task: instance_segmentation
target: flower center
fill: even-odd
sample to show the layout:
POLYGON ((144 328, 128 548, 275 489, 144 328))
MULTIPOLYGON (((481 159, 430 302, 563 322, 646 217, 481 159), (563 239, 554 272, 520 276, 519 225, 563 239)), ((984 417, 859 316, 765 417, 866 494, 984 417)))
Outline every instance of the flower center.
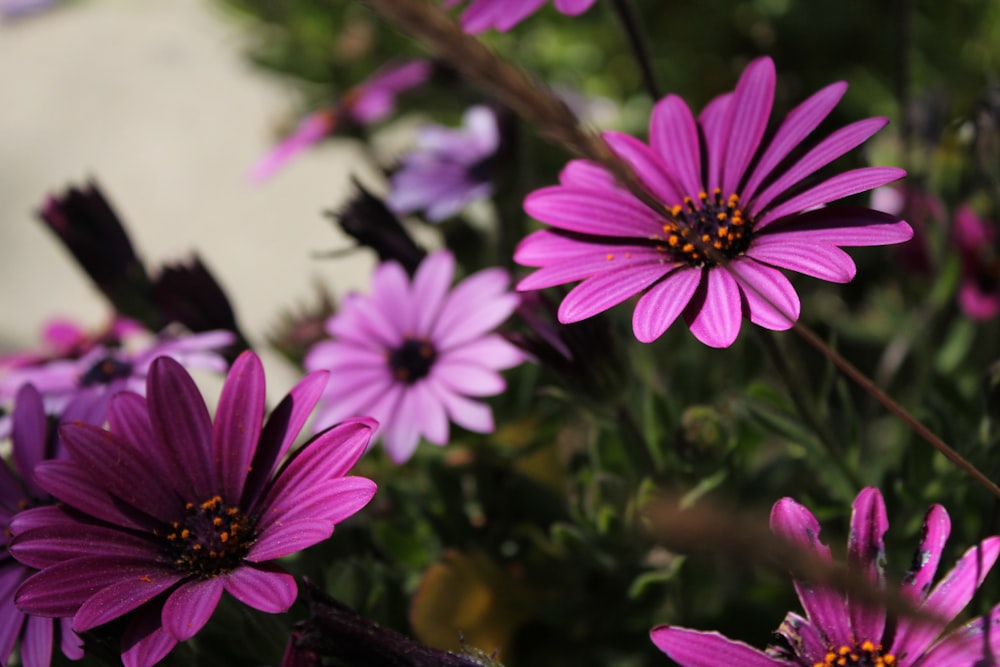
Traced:
POLYGON ((662 225, 663 236, 658 236, 666 241, 666 245, 657 245, 658 249, 671 255, 678 260, 697 266, 717 264, 717 254, 729 259, 742 254, 749 247, 753 224, 745 219, 742 210, 738 207, 739 197, 736 193, 723 200, 720 188, 716 188, 711 195, 705 192, 700 192, 697 201, 686 196, 683 205, 675 205, 670 210, 671 218, 662 225))
POLYGON ((101 384, 108 384, 116 379, 123 379, 129 377, 132 371, 132 364, 114 358, 110 356, 106 356, 98 361, 85 372, 79 379, 79 385, 82 387, 88 387, 101 384))
POLYGON ((407 384, 412 384, 428 375, 437 357, 436 350, 428 339, 406 338, 400 346, 388 353, 388 363, 393 374, 396 379, 407 384))
POLYGON ((893 667, 897 665, 897 659, 892 653, 882 653, 882 645, 867 640, 859 644, 854 644, 850 646, 844 645, 837 648, 831 647, 824 657, 823 662, 815 662, 813 667, 839 667, 843 666, 872 667, 893 667))
POLYGON ((183 520, 171 522, 171 531, 166 537, 170 554, 178 568, 198 576, 209 577, 233 570, 242 562, 255 538, 253 527, 248 518, 236 507, 225 507, 221 496, 216 496, 200 504, 186 503, 186 516, 183 520))

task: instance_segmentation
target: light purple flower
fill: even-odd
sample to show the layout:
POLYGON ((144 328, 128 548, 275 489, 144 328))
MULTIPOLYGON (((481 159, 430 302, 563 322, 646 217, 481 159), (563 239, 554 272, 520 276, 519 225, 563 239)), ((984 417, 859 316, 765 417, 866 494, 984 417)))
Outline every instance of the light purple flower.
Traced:
POLYGON ((955 211, 952 230, 952 236, 959 253, 962 270, 962 277, 958 295, 960 307, 967 317, 974 320, 989 320, 1000 314, 1000 260, 995 255, 997 231, 995 224, 978 216, 968 205, 962 205, 955 211))
MULTIPOLYGON (((48 617, 27 615, 14 606, 14 593, 20 584, 36 571, 14 560, 7 548, 11 537, 9 529, 12 517, 27 508, 53 505, 55 500, 35 483, 33 472, 38 463, 64 456, 63 448, 46 415, 40 394, 30 384, 18 391, 13 416, 11 468, 7 462, 0 463, 0 587, 0 663, 7 664, 15 645, 19 643, 21 664, 25 667, 49 667, 51 660, 53 643, 58 644, 65 656, 75 661, 83 656, 81 640, 72 630, 68 619, 55 620, 48 617)), ((76 419, 88 419, 72 404, 60 420, 64 423, 76 419)))
POLYGON ((12 19, 21 17, 40 12, 51 7, 56 4, 57 0, 0 0, 0 18, 7 19, 12 19))
POLYGON ((484 403, 467 398, 500 394, 506 386, 498 371, 521 364, 524 354, 492 330, 516 310, 518 295, 508 291, 510 277, 505 270, 494 268, 478 271, 451 289, 455 258, 447 251, 437 251, 423 260, 411 282, 403 268, 394 261, 381 263, 374 273, 371 296, 350 295, 326 326, 334 340, 317 343, 304 359, 307 370, 330 369, 331 375, 316 422, 319 429, 354 415, 370 415, 381 423, 380 433, 389 457, 398 464, 410 459, 421 437, 441 446, 449 441, 449 420, 471 431, 486 433, 495 429, 491 409, 484 403))
POLYGON ((394 112, 399 94, 424 83, 431 77, 432 63, 424 58, 384 66, 365 81, 352 88, 337 102, 331 106, 311 113, 302 119, 295 131, 276 146, 250 170, 249 180, 260 183, 266 180, 297 154, 337 131, 344 124, 367 126, 382 121, 394 112))
POLYGON ((734 91, 711 101, 696 120, 682 98, 669 94, 654 107, 650 124, 650 145, 618 132, 603 133, 611 148, 636 171, 648 190, 664 207, 657 212, 617 185, 606 170, 586 161, 570 161, 560 176, 560 185, 535 191, 525 199, 525 211, 555 229, 535 231, 520 243, 514 260, 539 269, 519 283, 518 290, 532 290, 584 280, 563 299, 558 316, 565 323, 583 320, 641 293, 633 315, 633 329, 639 341, 653 342, 682 314, 695 338, 712 347, 727 347, 736 340, 744 314, 756 325, 775 330, 789 329, 799 317, 800 303, 794 287, 779 269, 788 269, 833 282, 849 282, 855 274, 855 264, 840 247, 899 243, 912 237, 910 225, 893 215, 857 207, 825 208, 826 203, 871 189, 904 176, 900 168, 874 167, 849 170, 814 185, 803 183, 810 175, 866 140, 887 122, 882 117, 862 120, 842 128, 819 141, 786 167, 786 159, 817 127, 844 94, 847 84, 837 82, 819 91, 788 114, 767 145, 761 145, 774 97, 775 73, 772 60, 762 57, 748 65, 734 91))
MULTIPOLYGON (((179 335, 168 330, 155 337, 140 329, 130 328, 122 331, 123 338, 93 343, 81 356, 45 359, 0 370, 0 406, 7 405, 22 386, 31 383, 42 395, 49 414, 59 414, 70 401, 79 398, 90 403, 90 411, 97 419, 96 424, 103 423, 111 395, 125 389, 144 394, 146 377, 153 359, 167 355, 190 368, 222 373, 229 366, 220 352, 236 340, 232 332, 223 330, 179 335)), ((2 419, 0 421, 0 437, 5 431, 2 419)))
POLYGON ((148 401, 130 391, 117 394, 110 403, 110 431, 84 424, 69 424, 60 430, 70 459, 44 462, 35 467, 37 484, 63 504, 28 510, 14 517, 12 553, 23 564, 40 569, 17 590, 16 604, 27 613, 72 618, 73 629, 81 633, 127 615, 120 646, 125 667, 146 667, 160 661, 177 643, 193 637, 210 618, 224 590, 243 603, 270 614, 286 611, 298 595, 295 579, 271 561, 316 544, 330 536, 336 524, 365 506, 376 490, 370 479, 344 476, 363 453, 376 424, 368 418, 349 420, 318 436, 282 463, 326 383, 326 373, 311 374, 297 384, 264 424, 265 389, 262 365, 251 351, 237 358, 224 384, 214 425, 194 381, 175 360, 162 356, 152 363, 148 379, 148 401))
POLYGON ((486 106, 473 106, 465 112, 461 129, 433 125, 420 128, 417 140, 417 149, 403 157, 401 168, 391 176, 391 189, 385 203, 397 214, 407 214, 423 210, 428 220, 437 222, 457 214, 469 204, 490 197, 494 191, 493 177, 495 157, 500 145, 500 134, 497 115, 486 106))
MULTIPOLYGON (((949 625, 967 605, 1000 554, 1000 537, 994 536, 967 550, 956 565, 936 586, 931 586, 950 530, 950 519, 942 506, 933 505, 925 517, 921 541, 909 573, 903 578, 899 594, 938 622, 911 617, 889 618, 884 608, 857 600, 840 592, 804 582, 794 583, 807 617, 789 612, 777 633, 780 641, 763 652, 714 632, 702 632, 663 625, 653 629, 649 635, 656 646, 683 667, 717 667, 724 664, 745 667, 830 667, 843 664, 876 667, 970 667, 987 664, 987 646, 992 655, 1000 654, 1000 605, 995 606, 988 615, 954 628, 949 625), (837 661, 845 649, 848 657, 846 662, 837 661)), ((856 574, 870 579, 873 587, 884 589, 884 535, 889 527, 884 502, 878 488, 865 488, 854 501, 848 549, 848 565, 856 574)), ((820 524, 808 509, 788 497, 776 502, 771 515, 772 531, 812 552, 817 558, 830 561, 830 549, 819 541, 820 524)))
MULTIPOLYGON (((506 32, 539 9, 547 0, 471 0, 461 17, 461 23, 464 30, 469 33, 479 33, 492 28, 502 32, 506 32)), ((564 14, 575 16, 583 13, 593 5, 596 0, 554 0, 555 9, 564 14)), ((466 0, 444 0, 444 7, 452 7, 466 0)))

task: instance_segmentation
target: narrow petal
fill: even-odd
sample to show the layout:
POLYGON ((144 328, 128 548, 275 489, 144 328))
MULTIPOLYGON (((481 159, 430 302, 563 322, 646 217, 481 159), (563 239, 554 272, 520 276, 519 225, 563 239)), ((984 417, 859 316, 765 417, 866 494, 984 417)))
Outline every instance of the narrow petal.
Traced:
POLYGON ((416 310, 413 331, 421 333, 429 331, 434 320, 438 315, 450 288, 454 273, 455 263, 454 256, 448 252, 437 252, 431 254, 422 261, 413 279, 412 292, 413 300, 420 305, 416 310))
POLYGON ((912 667, 933 667, 957 665, 977 667, 995 664, 1000 652, 1000 605, 994 607, 987 616, 977 618, 950 632, 915 662, 912 667))
POLYGON ((360 477, 345 477, 312 485, 303 489, 294 489, 262 514, 257 526, 260 542, 269 539, 272 526, 275 532, 281 532, 283 524, 306 519, 321 521, 335 524, 353 515, 369 503, 377 488, 375 483, 368 479, 360 477))
POLYGON ((855 264, 848 254, 835 246, 817 242, 813 243, 797 242, 781 234, 775 235, 764 235, 757 237, 745 255, 757 261, 777 267, 792 270, 807 275, 832 282, 845 283, 853 279, 856 272, 855 264))
POLYGON ((633 330, 637 339, 642 342, 649 343, 659 338, 684 310, 697 289, 702 279, 702 270, 695 268, 681 268, 669 274, 662 280, 649 289, 638 301, 633 314, 633 330))
POLYGON ((62 652, 68 659, 76 661, 82 659, 84 654, 83 645, 83 641, 71 628, 72 619, 68 618, 60 618, 59 623, 60 647, 62 652))
POLYGON ((216 468, 216 478, 221 481, 221 494, 227 505, 234 506, 239 503, 246 477, 249 472, 261 432, 266 401, 264 371, 259 358, 252 352, 248 351, 241 354, 232 365, 221 394, 212 433, 212 451, 216 468))
POLYGON ((296 155, 323 138, 332 128, 333 115, 326 111, 321 111, 310 115, 303 119, 293 133, 283 140, 253 166, 248 175, 249 181, 260 184, 268 179, 296 155))
POLYGON ((418 414, 415 399, 415 391, 411 389, 403 393, 394 412, 393 418, 383 425, 383 429, 380 433, 386 452, 394 463, 400 464, 410 459, 418 446, 423 429, 422 415, 418 414))
POLYGON ((808 620, 795 613, 789 612, 775 634, 784 637, 797 656, 807 663, 818 662, 829 649, 829 645, 819 630, 808 620))
POLYGON ((433 342, 443 349, 460 344, 482 335, 493 329, 509 317, 518 306, 521 298, 514 293, 507 291, 510 283, 509 273, 501 269, 484 269, 470 276, 457 285, 446 300, 438 318, 429 334, 433 342))
POLYGON ((612 307, 641 292, 661 278, 672 269, 672 265, 655 262, 637 264, 620 266, 587 279, 569 292, 560 305, 558 312, 558 320, 565 324, 579 321, 591 317, 612 307))
POLYGON ((81 557, 140 557, 146 555, 152 560, 158 556, 158 544, 152 540, 110 526, 84 523, 67 518, 66 522, 29 529, 17 534, 17 539, 11 550, 19 561, 34 568, 41 569, 66 560, 81 557))
POLYGON ((289 609, 297 597, 297 586, 294 578, 278 566, 269 563, 241 567, 222 577, 225 590, 246 605, 267 613, 282 613, 289 609))
POLYGON ((246 556, 247 561, 253 563, 261 563, 286 556, 314 545, 329 538, 334 528, 333 524, 327 521, 309 518, 292 521, 271 529, 267 537, 256 542, 246 556))
POLYGON ((16 564, 0 573, 0 664, 6 665, 18 639, 27 616, 18 610, 14 604, 14 595, 19 585, 32 573, 29 569, 16 564))
POLYGON ((484 367, 497 370, 511 368, 520 364, 526 359, 523 351, 509 342, 499 334, 490 334, 481 338, 460 345, 447 351, 448 358, 452 361, 460 363, 474 363, 484 367))
POLYGON ((716 97, 705 106, 697 119, 704 132, 707 157, 707 192, 712 192, 715 188, 720 187, 724 153, 728 134, 728 120, 733 94, 728 93, 716 97))
POLYGON ((529 215, 555 227, 573 232, 603 236, 647 238, 658 233, 661 227, 657 214, 632 196, 611 192, 583 192, 555 186, 537 190, 528 195, 524 202, 524 209, 529 215))
POLYGON ((145 575, 118 581, 102 589, 87 599, 74 616, 72 628, 77 632, 84 632, 111 621, 145 604, 183 579, 184 575, 171 569, 152 569, 145 575))
POLYGON ((567 163, 560 173, 559 180, 562 185, 570 188, 588 190, 599 189, 597 190, 613 189, 617 187, 613 178, 606 169, 589 161, 576 159, 567 163))
POLYGON ((434 393, 444 406, 451 421, 468 430, 479 433, 492 433, 495 427, 491 409, 488 405, 480 401, 471 400, 452 391, 441 384, 431 382, 430 387, 434 393))
POLYGON ((741 327, 742 313, 740 290, 736 280, 726 271, 720 268, 703 270, 703 277, 696 291, 683 312, 691 332, 701 342, 712 347, 722 348, 730 346, 735 340, 741 327))
POLYGON ((736 279, 747 305, 751 322, 767 329, 781 331, 791 328, 798 319, 800 311, 800 301, 794 288, 788 279, 778 270, 751 260, 737 258, 725 266, 725 270, 731 273, 736 279))
POLYGON ((141 608, 132 616, 123 633, 121 642, 122 650, 121 656, 124 667, 149 667, 156 664, 165 657, 177 645, 177 640, 164 630, 162 626, 160 605, 141 608))
POLYGON ((497 372, 474 363, 467 363, 452 361, 449 357, 437 361, 432 371, 432 375, 435 380, 448 387, 459 394, 470 396, 490 396, 498 394, 504 391, 506 384, 502 376, 497 372))
POLYGON ((904 578, 901 587, 901 593, 914 601, 922 602, 929 593, 946 543, 950 533, 951 523, 947 511, 940 505, 933 505, 926 514, 922 526, 920 543, 912 561, 913 565, 904 578))
POLYGON ((21 663, 23 667, 49 667, 51 662, 54 632, 54 619, 36 616, 28 616, 24 628, 20 648, 21 663))
MULTIPOLYGON (((370 302, 379 313, 388 321, 393 332, 415 331, 416 316, 413 297, 411 293, 409 278, 406 272, 397 261, 385 261, 378 265, 372 277, 370 302)), ((431 259, 433 254, 423 262, 425 263, 431 259)))
MULTIPOLYGON (((616 271, 636 266, 661 265, 664 256, 654 249, 635 246, 617 246, 598 244, 593 244, 582 253, 559 261, 552 262, 523 279, 517 286, 518 291, 534 290, 571 283, 588 278, 607 271, 616 271)), ((667 266, 664 271, 670 270, 667 266)))
POLYGON ((722 189, 725 196, 737 192, 749 164, 757 150, 767 126, 773 102, 776 75, 773 61, 767 57, 755 59, 746 67, 734 91, 731 105, 731 127, 728 131, 723 170, 722 189))
POLYGON ((420 416, 421 432, 424 438, 436 445, 446 445, 449 437, 449 424, 447 414, 443 406, 428 386, 429 382, 425 381, 413 387, 410 393, 414 397, 415 409, 420 416))
MULTIPOLYGON (((48 422, 41 395, 32 385, 28 384, 19 389, 15 398, 11 430, 12 456, 15 465, 21 474, 21 480, 31 495, 37 497, 45 494, 35 481, 33 473, 36 464, 48 457, 46 453, 48 422)), ((7 489, 15 489, 19 486, 15 483, 7 489)))
POLYGON ((634 170, 647 190, 657 199, 668 204, 680 203, 686 193, 676 184, 658 154, 645 144, 632 136, 619 132, 607 131, 602 133, 602 137, 616 154, 634 170))
POLYGON ((757 222, 757 230, 787 215, 796 214, 846 197, 873 189, 904 177, 907 173, 901 169, 893 167, 866 167, 841 173, 830 178, 820 184, 784 201, 762 215, 757 222))
POLYGON ((716 632, 702 632, 681 628, 666 626, 657 626, 650 631, 650 637, 654 644, 669 657, 683 667, 718 667, 722 665, 728 665, 744 667, 785 667, 785 663, 769 657, 764 653, 745 644, 727 638, 716 632))
POLYGON ((755 245, 768 236, 801 243, 822 243, 846 247, 884 245, 905 242, 913 237, 913 231, 909 224, 888 213, 860 207, 836 206, 809 211, 764 227, 754 241, 755 245))
POLYGON ((41 486, 53 496, 71 507, 91 516, 117 525, 140 530, 151 530, 158 526, 158 522, 134 510, 130 511, 119 502, 114 501, 111 495, 104 487, 99 485, 89 473, 77 464, 66 461, 44 461, 36 468, 36 478, 41 486))
MULTIPOLYGON (((848 566, 852 572, 868 580, 875 590, 882 590, 884 586, 884 565, 885 557, 884 536, 889 526, 883 497, 876 487, 867 487, 860 492, 853 504, 850 533, 848 544, 848 566)), ((885 628, 886 616, 884 606, 868 604, 854 600, 849 593, 847 597, 852 629, 855 637, 875 638, 882 637, 885 628)))
POLYGON ((186 582, 169 595, 164 604, 161 617, 164 629, 176 640, 184 641, 194 636, 207 622, 217 606, 224 588, 222 578, 217 576, 207 579, 202 579, 186 582))
POLYGON ((690 109, 684 100, 676 95, 669 95, 657 103, 652 112, 650 122, 650 144, 665 166, 672 179, 679 187, 681 194, 693 197, 703 189, 701 173, 701 145, 696 122, 690 109))

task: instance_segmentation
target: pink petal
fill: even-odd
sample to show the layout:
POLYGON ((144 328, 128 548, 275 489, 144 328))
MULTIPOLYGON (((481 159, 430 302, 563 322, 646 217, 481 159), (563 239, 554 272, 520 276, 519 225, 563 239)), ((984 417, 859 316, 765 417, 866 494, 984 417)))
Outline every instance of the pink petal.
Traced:
POLYGON ((762 652, 747 645, 727 638, 716 632, 700 632, 692 630, 667 626, 657 626, 650 631, 650 637, 654 644, 669 657, 683 667, 719 667, 723 666, 756 667, 785 667, 785 663, 769 657, 762 652))
POLYGON ((457 394, 437 383, 430 383, 434 393, 444 406, 451 421, 468 430, 480 433, 491 433, 495 429, 491 408, 483 402, 471 400, 457 394))
POLYGON ((510 368, 518 365, 525 360, 525 353, 498 334, 490 334, 481 338, 463 344, 448 351, 447 355, 449 360, 460 363, 474 363, 489 369, 498 370, 510 368))
POLYGON ((253 545, 247 555, 246 560, 251 563, 262 563, 297 552, 312 546, 330 537, 334 528, 333 523, 320 519, 307 518, 288 522, 273 528, 253 545))
POLYGON ((729 125, 727 121, 733 94, 729 93, 715 97, 699 114, 698 120, 704 132, 707 155, 707 191, 711 192, 720 185, 723 157, 726 147, 729 125))
POLYGON ((587 190, 596 189, 600 190, 617 188, 613 178, 605 169, 591 162, 577 159, 567 163, 560 173, 559 180, 562 185, 570 188, 587 190))
MULTIPOLYGON (((409 277, 400 264, 394 261, 387 261, 379 264, 373 275, 370 300, 373 310, 379 312, 388 324, 392 337, 398 338, 400 333, 414 331, 416 316, 414 305, 414 295, 411 295, 409 277)), ((430 257, 423 261, 428 261, 430 257)))
POLYGON ((418 412, 418 408, 416 396, 417 390, 412 388, 403 392, 395 410, 392 419, 385 423, 381 434, 386 452, 394 463, 400 464, 411 458, 419 443, 422 430, 422 415, 418 412))
POLYGON ((770 58, 764 57, 755 60, 746 67, 734 91, 730 109, 731 117, 728 122, 732 124, 728 131, 723 169, 722 189, 725 196, 737 192, 749 164, 757 150, 767 126, 773 102, 776 76, 773 62, 770 58))
POLYGON ((633 331, 639 341, 649 343, 660 337, 682 312, 695 292, 702 278, 702 270, 697 268, 688 268, 684 267, 672 272, 648 290, 638 301, 633 314, 633 331))
POLYGON ((360 477, 344 477, 293 489, 272 506, 264 511, 257 526, 261 542, 270 539, 272 528, 275 534, 282 531, 282 525, 301 520, 324 521, 331 526, 353 515, 368 504, 376 491, 376 484, 368 479, 360 477))
POLYGON ((268 179, 296 155, 319 141, 331 131, 333 126, 333 116, 327 109, 309 115, 302 120, 294 132, 288 137, 283 140, 258 162, 253 167, 248 175, 249 180, 258 184, 268 179))
POLYGON ((573 16, 581 14, 591 7, 597 0, 555 0, 555 5, 558 11, 564 14, 573 16))
POLYGON ((423 333, 429 331, 434 320, 438 315, 448 293, 454 273, 455 262, 452 254, 448 252, 437 252, 431 254, 422 261, 414 277, 412 288, 413 299, 420 305, 416 308, 415 319, 413 328, 415 333, 423 333))
POLYGON ((270 564, 257 565, 241 567, 222 577, 225 589, 244 604, 267 613, 281 613, 287 611, 295 601, 297 594, 297 586, 294 578, 278 566, 270 564))
POLYGON ((244 483, 251 466, 261 432, 266 398, 264 372, 260 359, 253 353, 248 351, 241 354, 234 363, 228 375, 220 397, 212 434, 212 448, 217 477, 221 482, 222 495, 227 505, 235 506, 240 502, 244 483))
POLYGON ((659 155, 642 142, 629 135, 612 131, 608 131, 601 133, 603 138, 615 153, 623 160, 630 165, 639 177, 646 189, 656 198, 665 203, 680 203, 683 199, 685 193, 679 190, 667 169, 666 165, 660 160, 659 155))
POLYGON ((675 95, 669 95, 658 102, 652 111, 650 123, 650 144, 665 166, 673 181, 678 184, 682 194, 694 197, 703 189, 701 183, 701 144, 697 126, 690 109, 681 97, 675 95))
POLYGON ((207 622, 218 605, 224 587, 222 577, 215 576, 207 579, 200 579, 186 582, 169 595, 164 604, 161 618, 165 631, 179 641, 184 641, 194 636, 207 622))
POLYGON ((560 305, 558 312, 558 320, 565 324, 582 320, 609 309, 644 290, 668 273, 673 268, 673 264, 662 264, 658 262, 642 263, 620 266, 589 278, 570 291, 560 305))
MULTIPOLYGON (((889 526, 883 497, 876 487, 867 487, 859 493, 853 504, 850 534, 848 544, 848 566, 852 572, 867 579, 875 590, 882 590, 884 586, 884 566, 885 557, 884 536, 889 526)), ((873 605, 855 600, 848 593, 847 600, 852 629, 855 637, 878 638, 883 636, 886 619, 885 608, 880 605, 873 605)))
POLYGON ((21 667, 49 667, 51 662, 54 630, 54 619, 29 615, 26 620, 20 646, 21 667))
POLYGON ((528 195, 524 202, 524 209, 529 215, 555 227, 573 232, 603 236, 649 238, 661 232, 661 224, 656 213, 630 195, 604 191, 585 192, 555 186, 537 190, 528 195))
POLYGON ((712 347, 722 348, 730 346, 735 340, 741 327, 742 309, 739 286, 733 277, 725 270, 717 267, 703 271, 703 278, 683 313, 692 334, 701 342, 712 347))
POLYGON ((165 657, 177 645, 177 640, 163 629, 159 609, 142 608, 134 614, 124 631, 121 642, 122 646, 122 652, 121 656, 124 667, 149 667, 156 664, 165 657))
POLYGON ((901 593, 915 602, 922 602, 930 592, 934 577, 941 559, 941 556, 950 533, 950 519, 946 510, 941 505, 933 505, 925 515, 921 531, 921 541, 913 560, 914 567, 907 573, 901 585, 901 593))
POLYGON ((520 291, 533 290, 565 284, 588 278, 606 271, 623 269, 628 266, 662 264, 665 256, 654 249, 635 246, 624 246, 597 244, 585 244, 590 247, 581 248, 582 253, 545 266, 522 280, 516 288, 520 291))
POLYGON ((84 632, 109 622, 147 603, 161 593, 169 589, 184 578, 183 574, 172 569, 150 568, 149 572, 143 575, 115 582, 97 592, 88 598, 76 613, 73 620, 73 631, 84 632))
POLYGON ((748 307, 751 322, 767 329, 781 331, 791 328, 797 320, 800 312, 800 302, 794 288, 786 277, 778 270, 753 261, 739 258, 730 262, 724 268, 732 274, 737 280, 748 307))
POLYGON ((802 243, 821 243, 845 247, 882 245, 900 243, 912 238, 914 232, 908 224, 897 217, 880 211, 859 207, 837 206, 809 211, 767 226, 756 237, 754 245, 771 236, 802 243))
POLYGON ((412 388, 411 393, 415 406, 416 412, 419 416, 420 430, 424 438, 436 445, 446 445, 449 437, 449 424, 447 415, 443 405, 436 397, 426 381, 412 388))
POLYGON ((779 204, 765 213, 757 222, 756 230, 760 230, 770 223, 786 215, 797 214, 842 198, 870 190, 906 176, 905 170, 893 167, 868 167, 843 172, 779 204))
POLYGON ((849 255, 835 246, 819 243, 805 243, 787 239, 785 234, 757 236, 745 255, 757 261, 836 283, 845 283, 854 278, 856 267, 849 255))

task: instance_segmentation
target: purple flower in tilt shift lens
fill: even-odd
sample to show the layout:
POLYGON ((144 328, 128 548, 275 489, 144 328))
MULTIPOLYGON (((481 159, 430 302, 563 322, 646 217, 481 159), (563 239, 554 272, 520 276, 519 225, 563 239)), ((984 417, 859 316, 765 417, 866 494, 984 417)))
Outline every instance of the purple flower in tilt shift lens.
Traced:
MULTIPOLYGON (((471 0, 461 17, 461 23, 464 30, 469 33, 478 33, 493 28, 502 32, 506 32, 543 6, 547 0, 471 0)), ((574 16, 583 13, 593 5, 596 0, 554 0, 555 8, 561 13, 574 16)), ((444 0, 444 6, 450 7, 460 4, 465 0, 444 0)))
POLYGON ((302 151, 334 133, 343 124, 362 126, 372 125, 388 117, 395 109, 398 94, 425 83, 431 77, 432 67, 431 61, 420 59, 398 64, 386 65, 365 81, 351 89, 337 102, 331 106, 312 113, 303 118, 296 129, 276 146, 253 167, 249 175, 250 181, 263 182, 269 178, 288 161, 302 151))
POLYGON ((997 230, 994 223, 979 217, 969 206, 963 205, 958 207, 954 215, 952 235, 961 262, 962 276, 958 294, 960 307, 967 317, 974 320, 989 320, 1000 314, 1000 259, 996 255, 996 242, 997 230))
MULTIPOLYGON (((45 412, 40 394, 30 384, 18 391, 13 414, 11 470, 7 463, 0 463, 0 539, 3 549, 0 555, 0 663, 6 664, 16 644, 20 639, 20 659, 24 667, 46 667, 50 664, 54 640, 60 644, 62 652, 70 659, 79 659, 83 654, 80 639, 73 633, 68 618, 57 621, 48 617, 26 615, 14 606, 14 593, 18 586, 35 571, 14 560, 7 549, 10 537, 9 527, 12 517, 26 508, 50 505, 56 502, 34 480, 33 471, 39 462, 63 456, 62 448, 45 412)), ((62 421, 87 418, 75 405, 69 405, 62 421)))
MULTIPOLYGON (((661 625, 650 632, 654 644, 683 667, 718 667, 725 664, 746 667, 976 667, 997 664, 987 658, 1000 652, 1000 604, 987 615, 955 627, 951 622, 965 608, 1000 554, 1000 537, 990 537, 968 550, 938 585, 931 587, 951 527, 947 512, 937 504, 925 516, 921 543, 898 593, 927 617, 888 617, 884 609, 829 588, 804 582, 794 583, 807 617, 790 612, 777 632, 778 642, 765 653, 712 632, 703 632, 661 625)), ((854 501, 848 549, 848 565, 855 574, 870 579, 874 588, 884 587, 884 536, 888 526, 883 498, 878 490, 869 486, 854 501)), ((819 541, 820 524, 806 508, 788 497, 775 504, 771 516, 771 529, 789 541, 811 551, 815 557, 830 562, 830 549, 819 541)))
POLYGON ((111 401, 108 431, 82 424, 65 425, 60 432, 71 459, 45 462, 35 468, 38 484, 62 504, 29 510, 14 517, 12 554, 24 564, 42 570, 23 583, 16 596, 17 606, 29 613, 56 617, 71 616, 73 630, 84 632, 128 614, 122 638, 122 659, 127 667, 155 665, 178 642, 194 636, 210 618, 224 590, 248 606, 270 613, 285 612, 297 597, 295 579, 270 561, 306 548, 331 536, 335 524, 359 511, 375 493, 375 484, 368 479, 344 476, 363 453, 376 424, 368 418, 350 420, 324 432, 281 464, 326 384, 326 373, 311 374, 294 387, 262 427, 265 395, 263 368, 255 354, 246 351, 235 361, 224 385, 214 425, 194 381, 178 363, 164 356, 153 362, 148 379, 147 400, 131 392, 118 393, 111 401))
POLYGON ((318 343, 309 352, 304 363, 309 370, 330 369, 331 377, 317 421, 319 428, 358 414, 370 415, 381 423, 380 433, 389 457, 398 464, 411 458, 421 436, 441 446, 449 441, 449 420, 475 432, 491 432, 495 426, 489 406, 466 398, 500 394, 506 386, 498 371, 521 364, 524 354, 492 330, 517 309, 518 296, 508 291, 508 272, 493 267, 471 275, 450 291, 455 258, 443 250, 429 255, 420 265, 411 283, 404 269, 396 262, 383 262, 374 272, 371 296, 351 295, 345 300, 340 311, 327 322, 327 330, 335 339, 318 343))
POLYGON ((748 65, 734 91, 713 100, 696 120, 683 99, 671 94, 654 107, 650 124, 650 145, 615 131, 603 135, 614 151, 635 170, 651 196, 663 205, 656 211, 616 184, 607 171, 587 161, 570 161, 560 176, 560 185, 535 191, 525 199, 525 211, 555 229, 536 231, 522 241, 514 255, 518 263, 541 268, 520 282, 518 290, 532 290, 584 280, 563 299, 558 316, 565 323, 582 320, 639 294, 632 325, 639 341, 653 342, 682 314, 696 338, 713 347, 728 347, 736 339, 744 314, 756 325, 775 330, 789 329, 799 316, 799 299, 793 286, 779 269, 788 269, 833 282, 849 282, 855 274, 855 264, 840 247, 899 243, 913 236, 909 225, 893 215, 858 207, 825 208, 826 203, 883 185, 905 175, 901 169, 886 167, 860 168, 841 173, 818 184, 802 185, 807 177, 867 139, 885 124, 885 118, 871 118, 847 126, 818 141, 787 166, 786 159, 816 128, 842 97, 847 85, 839 82, 824 88, 790 112, 767 145, 761 145, 773 101, 775 76, 772 60, 763 57, 748 65))

